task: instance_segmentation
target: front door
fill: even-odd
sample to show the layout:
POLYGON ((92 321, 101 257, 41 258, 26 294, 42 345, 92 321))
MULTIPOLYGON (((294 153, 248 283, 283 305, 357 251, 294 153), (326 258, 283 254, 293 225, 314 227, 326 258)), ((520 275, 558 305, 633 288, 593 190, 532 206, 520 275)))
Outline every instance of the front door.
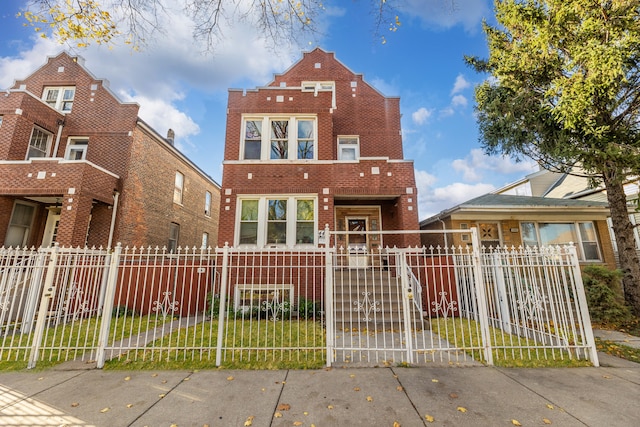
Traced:
POLYGON ((346 217, 346 227, 348 231, 347 238, 347 246, 349 253, 349 267, 356 268, 366 267, 368 264, 368 237, 366 233, 368 229, 367 218, 357 217, 346 217))
POLYGON ((42 244, 43 247, 49 247, 54 244, 57 240, 57 236, 60 219, 60 209, 56 209, 50 208, 47 218, 42 244))

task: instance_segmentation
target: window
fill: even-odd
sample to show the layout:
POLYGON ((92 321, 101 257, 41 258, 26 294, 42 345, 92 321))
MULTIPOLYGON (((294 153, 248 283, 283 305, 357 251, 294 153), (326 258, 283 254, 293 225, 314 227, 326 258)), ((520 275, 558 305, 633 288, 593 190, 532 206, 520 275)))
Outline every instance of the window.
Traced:
POLYGON ((206 190, 205 195, 205 208, 204 212, 207 217, 211 216, 211 204, 212 196, 210 192, 206 190))
POLYGON ((202 237, 202 248, 205 248, 205 250, 208 246, 209 235, 207 232, 203 232, 202 237))
POLYGON ((316 158, 316 119, 308 117, 265 117, 257 118, 251 117, 244 120, 242 159, 247 160, 312 160, 316 158))
POLYGON ((0 114, 0 126, 2 126, 3 118, 2 114, 1 116, 0 114))
POLYGON ((32 225, 35 212, 35 206, 30 204, 24 203, 17 201, 14 206, 13 211, 5 239, 4 246, 9 247, 22 247, 26 245, 28 241, 30 230, 32 225))
POLYGON ((589 261, 600 261, 600 257, 596 234, 595 225, 591 222, 563 223, 545 223, 523 222, 521 225, 521 229, 523 245, 531 246, 565 245, 572 242, 576 245, 579 259, 589 261))
POLYGON ((182 204, 183 200, 184 175, 180 172, 176 172, 175 179, 174 191, 174 195, 173 199, 174 203, 182 204))
POLYGON ((45 87, 43 97, 44 101, 53 108, 54 108, 63 112, 70 112, 73 105, 73 101, 75 93, 75 87, 45 87))
POLYGON ((70 160, 85 160, 88 143, 88 139, 69 139, 65 155, 65 159, 70 160))
POLYGON ((284 246, 291 247, 299 245, 314 245, 317 227, 316 198, 307 196, 267 196, 263 197, 239 199, 239 206, 237 236, 236 240, 238 245, 277 246, 284 246))
POLYGON ((172 222, 170 225, 169 234, 169 238, 168 242, 167 249, 170 253, 176 252, 178 245, 179 235, 180 229, 180 225, 172 222))
POLYGON ((339 136, 338 139, 338 160, 344 160, 351 161, 358 160, 360 155, 359 150, 359 136, 339 136))
POLYGON ((49 157, 50 146, 52 138, 52 134, 38 127, 34 127, 31 136, 29 145, 29 149, 27 155, 27 159, 34 158, 45 157, 49 157))

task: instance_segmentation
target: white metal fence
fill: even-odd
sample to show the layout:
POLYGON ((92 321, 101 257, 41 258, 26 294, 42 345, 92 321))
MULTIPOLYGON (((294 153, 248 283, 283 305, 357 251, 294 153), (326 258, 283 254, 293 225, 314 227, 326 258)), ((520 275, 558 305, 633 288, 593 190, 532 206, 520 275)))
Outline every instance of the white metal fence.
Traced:
POLYGON ((99 368, 109 360, 132 363, 183 361, 191 366, 310 367, 339 364, 435 363, 500 363, 505 360, 582 359, 598 364, 575 247, 479 250, 473 229, 473 246, 465 247, 386 248, 375 252, 336 247, 295 250, 252 250, 227 247, 212 249, 184 249, 172 254, 157 248, 73 249, 56 247, 36 250, 0 248, 0 367, 5 363, 45 364, 69 360, 96 361, 99 368))

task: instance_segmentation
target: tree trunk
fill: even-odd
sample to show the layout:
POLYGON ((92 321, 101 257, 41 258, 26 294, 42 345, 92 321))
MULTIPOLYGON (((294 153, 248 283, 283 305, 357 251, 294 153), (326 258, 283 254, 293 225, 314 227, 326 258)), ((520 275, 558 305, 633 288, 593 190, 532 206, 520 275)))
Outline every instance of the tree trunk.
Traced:
POLYGON ((640 317, 640 264, 634 239, 633 226, 629 218, 627 206, 627 200, 624 190, 623 183, 613 174, 605 172, 603 175, 611 216, 613 229, 615 234, 615 240, 617 245, 620 267, 623 273, 622 283, 625 299, 632 309, 635 315, 640 317))

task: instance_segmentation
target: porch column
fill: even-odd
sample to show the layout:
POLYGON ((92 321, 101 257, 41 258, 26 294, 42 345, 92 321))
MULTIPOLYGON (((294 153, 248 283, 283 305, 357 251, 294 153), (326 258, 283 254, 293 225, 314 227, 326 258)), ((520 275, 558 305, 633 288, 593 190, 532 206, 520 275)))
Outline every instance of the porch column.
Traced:
POLYGON ((77 246, 84 247, 86 242, 87 233, 92 206, 92 198, 81 194, 76 193, 71 189, 71 193, 65 195, 63 199, 60 220, 57 237, 56 241, 62 246, 77 246))

